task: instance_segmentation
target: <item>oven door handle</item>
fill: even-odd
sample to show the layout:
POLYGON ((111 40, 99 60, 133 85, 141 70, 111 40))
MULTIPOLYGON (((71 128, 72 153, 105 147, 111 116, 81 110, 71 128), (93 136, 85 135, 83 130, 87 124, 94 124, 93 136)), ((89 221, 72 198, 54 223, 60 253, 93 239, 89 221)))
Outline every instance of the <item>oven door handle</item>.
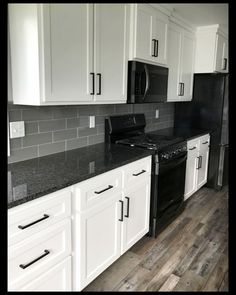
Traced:
POLYGON ((183 162, 187 160, 187 153, 184 153, 184 155, 180 155, 182 156, 176 158, 172 158, 172 159, 166 162, 160 162, 160 167, 159 174, 163 174, 161 173, 176 167, 183 163, 183 162))

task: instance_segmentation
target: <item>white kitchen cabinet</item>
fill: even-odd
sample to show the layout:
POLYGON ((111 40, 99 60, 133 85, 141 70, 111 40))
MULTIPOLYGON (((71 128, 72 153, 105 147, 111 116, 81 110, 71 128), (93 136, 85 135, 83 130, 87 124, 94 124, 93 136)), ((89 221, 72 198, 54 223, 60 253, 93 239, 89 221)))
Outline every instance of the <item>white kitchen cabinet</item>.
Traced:
POLYGON ((149 230, 150 192, 151 170, 151 155, 149 157, 142 159, 84 181, 74 186, 73 205, 73 219, 72 224, 73 246, 73 291, 80 291, 116 260, 135 243, 146 234, 149 230), (135 181, 132 180, 128 175, 132 175, 135 181), (120 185, 120 179, 122 179, 122 185, 120 185), (113 180, 113 184, 109 182, 113 180))
POLYGON ((169 24, 168 16, 156 9, 147 4, 131 4, 131 31, 130 35, 131 39, 130 59, 136 59, 141 61, 162 64, 167 65, 167 50, 168 22, 169 24))
POLYGON ((17 104, 39 105, 117 103, 125 103, 126 99, 127 79, 127 46, 128 22, 127 18, 129 5, 124 4, 9 4, 9 21, 12 79, 13 102, 17 104))
POLYGON ((122 237, 121 242, 122 243, 121 254, 123 254, 149 231, 149 224, 150 202, 150 176, 148 179, 137 183, 133 186, 124 191, 124 199, 123 197, 124 205, 124 221, 121 228, 122 232, 121 237, 122 237))
POLYGON ((188 31, 180 26, 176 24, 171 22, 169 28, 168 53, 169 76, 168 81, 168 88, 167 101, 190 101, 192 98, 193 82, 195 46, 195 39, 194 34, 188 31))
POLYGON ((47 272, 43 273, 43 274, 22 287, 18 288, 17 291, 24 291, 43 292, 70 291, 72 290, 71 273, 71 255, 64 260, 48 270, 47 272))
POLYGON ((195 68, 195 73, 204 73, 219 72, 228 73, 228 38, 226 34, 220 29, 219 25, 212 25, 210 26, 202 26, 197 28, 196 35, 196 45, 195 68))
POLYGON ((32 290, 65 291, 63 290, 71 291, 71 203, 71 186, 44 196, 15 207, 8 210, 8 291, 32 290))
POLYGON ((209 134, 188 141, 187 144, 188 151, 186 167, 185 186, 185 190, 184 197, 185 201, 187 199, 207 182, 208 163, 209 155, 209 148, 210 138, 209 134))

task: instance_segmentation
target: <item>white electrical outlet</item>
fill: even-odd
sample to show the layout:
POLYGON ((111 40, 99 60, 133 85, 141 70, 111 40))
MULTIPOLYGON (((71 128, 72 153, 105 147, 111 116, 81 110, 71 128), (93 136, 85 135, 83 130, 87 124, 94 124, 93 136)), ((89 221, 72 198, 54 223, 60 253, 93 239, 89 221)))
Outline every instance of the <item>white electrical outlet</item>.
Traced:
POLYGON ((89 116, 89 128, 94 128, 95 126, 95 116, 89 116))
POLYGON ((18 121, 16 122, 10 122, 10 138, 13 138, 24 137, 25 135, 24 121, 18 121))
POLYGON ((155 117, 158 118, 159 118, 159 111, 160 110, 156 109, 156 113, 155 117))

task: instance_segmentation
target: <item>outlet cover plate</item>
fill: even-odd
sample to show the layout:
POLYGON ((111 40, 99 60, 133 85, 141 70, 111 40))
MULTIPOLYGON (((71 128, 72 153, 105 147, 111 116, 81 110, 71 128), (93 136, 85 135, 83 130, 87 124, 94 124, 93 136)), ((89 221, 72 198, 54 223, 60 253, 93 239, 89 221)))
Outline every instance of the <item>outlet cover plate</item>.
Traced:
POLYGON ((10 122, 10 138, 15 138, 24 137, 25 135, 24 121, 17 121, 15 122, 10 122))

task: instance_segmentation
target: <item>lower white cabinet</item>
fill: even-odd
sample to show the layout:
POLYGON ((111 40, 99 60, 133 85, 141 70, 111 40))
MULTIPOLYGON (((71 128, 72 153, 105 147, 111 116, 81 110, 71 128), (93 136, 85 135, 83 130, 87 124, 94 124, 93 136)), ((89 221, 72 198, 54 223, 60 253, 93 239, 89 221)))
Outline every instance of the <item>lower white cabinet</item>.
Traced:
POLYGON ((73 277, 73 291, 80 291, 116 260, 149 231, 150 192, 151 170, 151 156, 148 157, 105 173, 80 183, 74 187, 74 195, 72 201, 72 219, 73 277), (96 202, 90 203, 94 205, 84 209, 76 205, 78 202, 77 198, 86 198, 87 194, 82 192, 86 191, 90 191, 92 187, 99 197, 96 202), (118 176, 122 173, 122 185, 119 190, 119 184, 114 191, 112 185, 108 183, 104 184, 104 188, 100 187, 104 180, 108 178, 111 173, 118 176), (130 179, 126 183, 127 175, 131 175, 136 181, 130 179), (96 178, 97 188, 93 185, 96 178))
POLYGON ((72 282, 71 281, 71 256, 70 256, 66 258, 66 259, 59 263, 55 266, 51 268, 46 272, 29 283, 18 289, 20 291, 71 291, 72 282))
POLYGON ((185 188, 185 192, 184 196, 185 200, 189 198, 192 194, 202 187, 207 181, 208 164, 209 156, 209 148, 210 138, 209 134, 202 136, 187 142, 188 152, 186 167, 185 188))

